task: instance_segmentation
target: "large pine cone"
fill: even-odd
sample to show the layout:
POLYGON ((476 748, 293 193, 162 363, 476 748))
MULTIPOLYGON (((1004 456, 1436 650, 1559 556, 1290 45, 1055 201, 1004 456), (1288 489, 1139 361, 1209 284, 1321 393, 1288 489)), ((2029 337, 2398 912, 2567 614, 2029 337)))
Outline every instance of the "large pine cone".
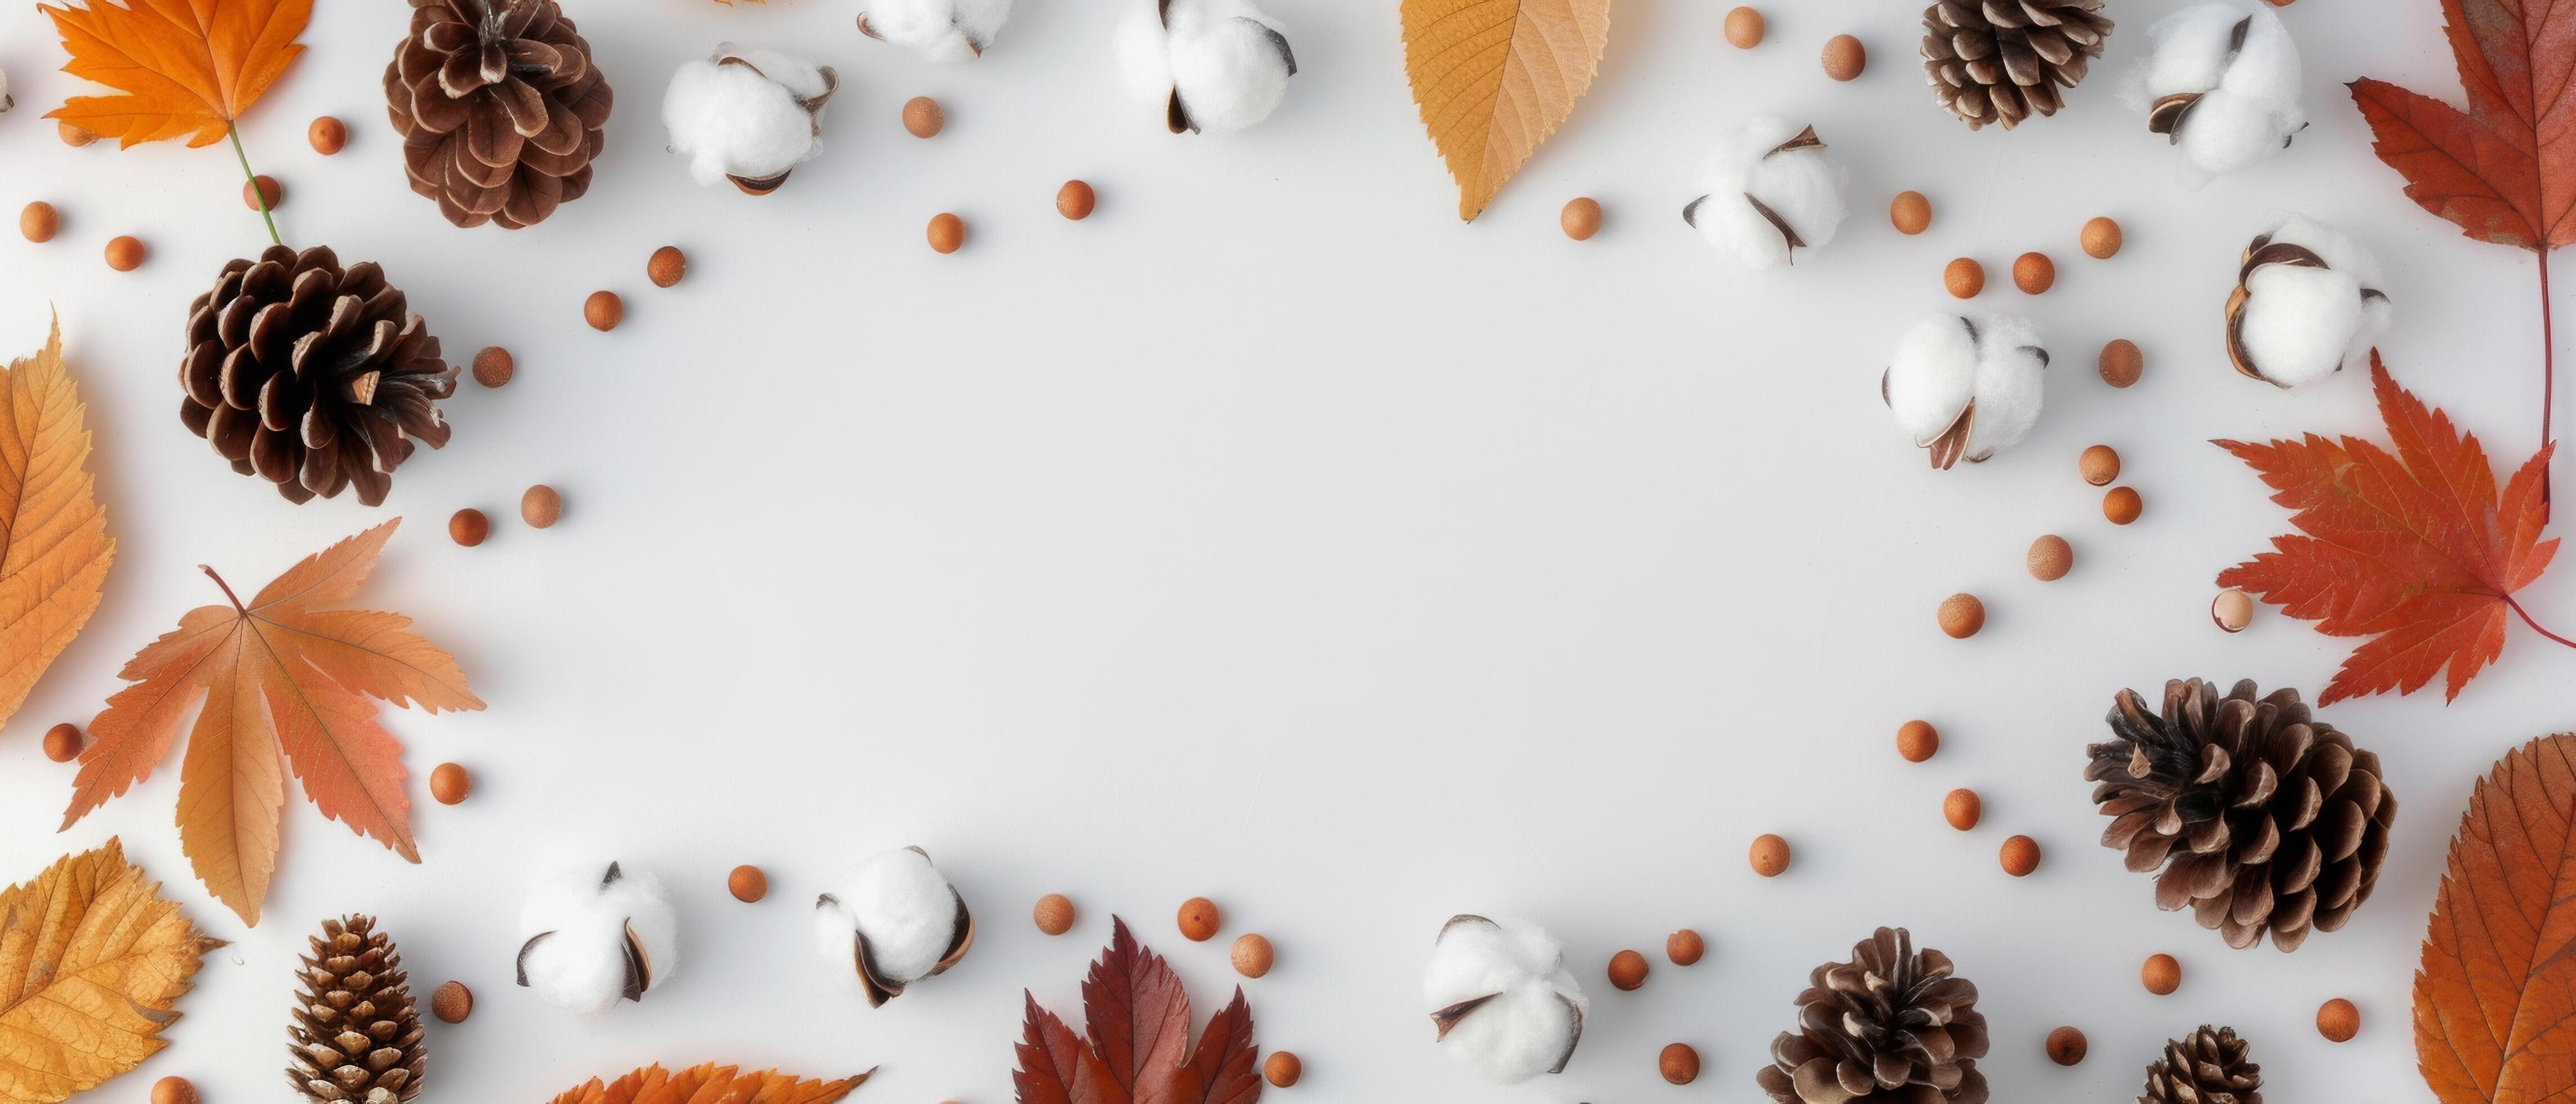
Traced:
POLYGON ((2063 104, 2059 89, 2075 87, 2087 75, 2089 61, 2100 56, 2114 22, 2098 13, 2106 0, 1939 0, 1924 11, 1925 36, 1920 49, 1929 83, 1938 102, 1974 130, 1996 121, 2009 130, 2033 114, 2051 115, 2063 104))
POLYGON ((2125 850, 2128 870, 2147 873, 2163 867, 2155 888, 2158 907, 2172 911, 2190 903, 2201 926, 2221 931, 2231 947, 2251 947, 2269 930, 2275 948, 2294 951, 2313 929, 2336 930, 2371 893, 2389 847, 2389 830, 2398 809, 2374 754, 2356 749, 2348 736, 2313 718, 2295 690, 2281 689, 2257 701, 2255 683, 2241 680, 2223 699, 2202 679, 2168 681, 2161 715, 2150 713, 2134 691, 2121 690, 2107 719, 2116 739, 2091 746, 2085 779, 2098 782, 2093 798, 2113 821, 2102 837, 2104 846, 2125 850))
POLYGON ((290 1083, 306 1101, 398 1104, 419 1094, 426 1063, 422 1028, 397 951, 371 917, 353 915, 322 923, 323 935, 310 939, 311 953, 302 958, 301 987, 289 1027, 291 1063, 286 1072, 290 1083))
POLYGON ((494 221, 513 229, 535 224, 587 191, 612 105, 612 91, 592 61, 590 48, 554 0, 413 0, 412 27, 385 72, 384 83, 392 123, 403 138, 408 177, 415 191, 438 201, 442 215, 462 228, 494 221))
POLYGON ((1811 973, 1811 987, 1798 996, 1800 1031, 1778 1035, 1770 1049, 1773 1063, 1757 1071, 1757 1082, 1778 1104, 1843 1104, 1857 1101, 1890 1104, 1983 1104, 1988 1098, 1987 1082, 1974 1065, 1990 1048, 1984 1016, 1973 1008, 1979 994, 1972 983, 1954 976, 1952 962, 1935 949, 1914 952, 1906 930, 1882 928, 1855 946, 1851 962, 1820 965, 1811 973))
POLYGON ((182 420, 242 474, 266 477, 292 502, 333 496, 353 484, 366 505, 382 504, 395 467, 414 452, 414 439, 442 448, 451 433, 434 401, 453 394, 457 370, 441 359, 439 342, 372 261, 342 268, 331 250, 319 246, 299 253, 281 246, 268 249, 257 261, 228 261, 212 290, 193 301, 188 326, 190 349, 181 366, 182 420))
POLYGON ((2262 1104, 2260 1066, 2246 1061, 2250 1045, 2239 1038, 2231 1028, 2213 1028, 2205 1024, 2184 1039, 2169 1041, 2161 1058, 2147 1068, 2145 1088, 2136 1104, 2262 1104))

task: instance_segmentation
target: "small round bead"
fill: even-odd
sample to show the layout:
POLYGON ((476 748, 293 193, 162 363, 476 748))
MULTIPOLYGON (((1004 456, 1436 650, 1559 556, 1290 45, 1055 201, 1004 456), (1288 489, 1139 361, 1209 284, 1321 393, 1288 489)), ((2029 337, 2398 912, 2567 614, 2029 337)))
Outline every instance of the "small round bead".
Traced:
POLYGON ((2105 344, 2097 360, 2097 370, 2103 381, 2115 388, 2126 388, 2136 383, 2143 372, 2143 359, 2139 346, 2127 339, 2115 339, 2105 344))
POLYGON ((1264 1060, 1263 1076, 1270 1085, 1277 1088, 1287 1088, 1295 1085, 1302 1075, 1302 1062, 1294 1052, 1275 1050, 1264 1060))
POLYGON ((534 528, 542 529, 550 527, 560 519, 564 504, 559 492, 547 485, 539 484, 530 486, 523 494, 520 509, 523 522, 534 528))
POLYGON ((1761 43, 1765 33, 1765 19, 1757 9, 1739 5, 1728 11, 1724 18, 1724 36, 1729 44, 1739 49, 1750 49, 1761 43))
POLYGON ((902 124, 909 133, 918 138, 926 139, 937 135, 944 127, 944 110, 936 100, 926 96, 915 96, 904 102, 901 111, 902 124))
POLYGON ((2231 634, 2243 631, 2250 623, 2255 611, 2254 601, 2245 591, 2235 588, 2227 588, 2214 597, 2211 608, 2211 616, 2214 623, 2223 630, 2231 634))
POLYGON ((2334 998, 2323 1003, 2317 1012, 2316 1025, 2321 1035, 2330 1042, 2346 1043, 2356 1036, 2360 1028, 2360 1019, 2357 1007, 2346 998, 2334 998))
POLYGON ((2033 577, 2042 581, 2053 581, 2063 578, 2071 570, 2073 558, 2072 546, 2061 536, 2050 534, 2034 539, 2026 554, 2026 567, 2033 577))
POLYGON ((658 248, 649 256, 646 271, 649 280, 657 287, 668 288, 676 285, 684 278, 687 266, 685 254, 678 247, 666 245, 658 248))
POLYGON ((58 136, 64 144, 74 147, 84 147, 95 142, 98 138, 95 134, 66 121, 58 123, 58 136))
POLYGON ((953 213, 941 212, 930 220, 926 228, 926 238, 933 251, 943 254, 953 253, 962 246, 965 236, 965 227, 961 219, 953 213))
POLYGON ((1964 639, 1976 635, 1983 627, 1987 615, 1981 601, 1971 594, 1959 593, 1944 599, 1936 610, 1936 620, 1942 632, 1955 639, 1964 639))
POLYGON ((1757 837, 1752 843, 1749 853, 1749 862, 1756 873, 1764 877, 1775 877, 1786 871, 1790 865, 1791 855, 1789 844, 1779 835, 1766 833, 1757 837))
POLYGON ((49 241, 57 234, 60 224, 60 215, 51 204, 43 201, 35 201, 27 204, 22 210, 19 224, 22 235, 30 243, 43 243, 49 241))
POLYGON ((1936 729, 1926 721, 1917 719, 1904 722, 1897 731, 1896 742, 1900 755, 1909 761, 1918 763, 1926 761, 1936 754, 1940 745, 1940 738, 1936 729))
POLYGON ((341 120, 329 115, 315 118, 308 127, 308 141, 316 152, 325 156, 335 155, 345 147, 348 136, 347 128, 341 120))
POLYGON ((507 349, 497 346, 490 346, 478 351, 472 363, 472 374, 477 383, 488 388, 496 388, 506 385, 513 378, 515 367, 514 357, 507 349))
POLYGON ((244 182, 241 195, 246 208, 255 211, 261 210, 263 199, 267 209, 273 211, 281 206, 283 198, 283 188, 274 178, 260 174, 252 180, 244 182), (257 191, 252 190, 255 182, 257 191))
POLYGON ((183 1078, 175 1076, 165 1076, 155 1083, 150 1093, 151 1104, 198 1104, 200 1097, 191 1083, 183 1078))
POLYGON ((1866 51, 1860 40, 1850 34, 1840 34, 1828 40, 1822 51, 1821 60, 1825 73, 1835 81, 1850 81, 1860 76, 1866 66, 1866 51))
POLYGON ((2071 1066, 2081 1063, 2088 1050, 2088 1041, 2083 1032, 2072 1026, 2059 1026, 2050 1032, 2046 1040, 2046 1053, 2051 1060, 2061 1066, 2071 1066))
POLYGON ((1566 236, 1575 241, 1587 240, 1599 231, 1602 223, 1603 213, 1600 204, 1590 197, 1578 197, 1567 202, 1561 210, 1560 219, 1561 227, 1566 236))
POLYGON ((1928 228, 1932 215, 1932 210, 1927 198, 1918 192, 1909 190, 1898 193, 1890 203, 1889 214, 1892 225, 1902 233, 1910 236, 1920 234, 1928 228))
POLYGON ((48 759, 57 763, 69 762, 78 756, 83 746, 83 736, 79 728, 71 723, 57 723, 47 730, 42 741, 42 749, 48 759))
POLYGON ((768 888, 768 880, 764 871, 756 865, 745 864, 736 866, 728 873, 727 886, 729 893, 739 901, 746 903, 755 903, 765 898, 768 888))
POLYGON ((2025 835, 2015 835, 2006 840, 1999 851, 1999 861, 2003 869, 2013 877, 2026 877, 2037 869, 2041 860, 2040 848, 2034 840, 2025 835))
POLYGON ((1070 930, 1075 921, 1076 912, 1073 903, 1064 895, 1051 893, 1041 897, 1033 908, 1032 917, 1036 927, 1047 936, 1060 936, 1070 930))
POLYGON ((2055 273, 2053 262, 2044 254, 2037 252, 2026 252, 2015 259, 2012 271, 2016 287, 2025 294, 2038 295, 2047 291, 2053 284, 2055 273))
POLYGON ((448 1024, 461 1023, 470 1016, 473 1004, 472 992, 460 982, 448 979, 435 989, 430 1002, 433 1014, 441 1021, 448 1024))
POLYGON ((117 236, 107 243, 104 253, 106 262, 114 271, 129 272, 139 267, 145 261, 147 250, 143 243, 133 236, 117 236))
POLYGON ((2118 477, 2121 469, 2121 461, 2117 452, 2108 445, 2096 444, 2086 447, 2079 456, 2079 475, 2088 483, 2095 486, 2107 485, 2118 477))
POLYGON ((1985 282, 1985 275, 1981 265, 1971 258, 1961 257, 1948 262, 1943 271, 1943 282, 1946 290, 1956 298, 1965 299, 1972 298, 1981 293, 1985 282))
POLYGON ((472 780, 468 771, 458 763, 448 762, 439 765, 433 769, 430 779, 430 787, 433 797, 442 804, 455 805, 466 799, 472 788, 472 780))
POLYGON ((2178 989, 2181 979, 2181 968, 2177 960, 2169 954, 2157 953, 2147 958, 2141 968, 2141 984, 2151 993, 2159 996, 2170 995, 2178 989))
POLYGON ((1695 964, 1704 956, 1706 948, 1705 940, 1697 931, 1688 928, 1678 930, 1668 936, 1665 948, 1668 959, 1675 965, 1687 967, 1695 964))
POLYGON ((1944 797, 1943 814, 1948 823, 1955 829, 1961 831, 1970 831, 1980 822, 1982 811, 1981 799, 1972 789, 1958 788, 1951 791, 1944 797))
POLYGON ((1614 988, 1623 991, 1635 991, 1645 983, 1649 970, 1649 964, 1642 954, 1632 949, 1624 949, 1615 953, 1608 963, 1607 976, 1614 988))
POLYGON ((1086 218, 1094 211, 1096 204, 1096 193, 1092 186, 1082 180, 1076 179, 1067 181, 1061 185, 1055 199, 1056 209, 1063 218, 1079 221, 1086 218))
POLYGON ((2123 243, 2122 231, 2118 223, 2110 218, 2097 216, 2087 221, 2080 231, 2079 239, 2081 248, 2087 255, 2096 259, 2108 259, 2119 251, 2123 243))
POLYGON ((1274 962, 1274 948, 1266 937, 1256 933, 1248 933, 1237 938, 1230 951, 1231 965, 1241 975, 1248 978, 1260 978, 1268 973, 1274 962))
POLYGON ((601 290, 591 293, 586 299, 583 312, 585 320, 593 329, 603 332, 611 331, 621 323, 623 315, 622 298, 612 291, 601 290))
POLYGON ((1211 938, 1218 932, 1221 922, 1219 910, 1213 902, 1203 897, 1194 897, 1184 902, 1177 911, 1176 922, 1181 933, 1192 942, 1202 942, 1211 938))
POLYGON ((1690 1084, 1699 1075, 1701 1063, 1699 1055, 1694 1048, 1682 1043, 1674 1043, 1666 1045, 1659 1054, 1658 1063, 1659 1072, 1668 1083, 1676 1085, 1690 1084))
POLYGON ((2126 526, 2139 519, 2142 513, 2142 499, 2134 488, 2119 485, 2106 492, 2102 505, 2104 516, 2114 524, 2126 526))
POLYGON ((488 536, 490 527, 488 518, 479 509, 465 508, 452 513, 448 528, 451 538, 457 544, 464 547, 478 547, 488 536))

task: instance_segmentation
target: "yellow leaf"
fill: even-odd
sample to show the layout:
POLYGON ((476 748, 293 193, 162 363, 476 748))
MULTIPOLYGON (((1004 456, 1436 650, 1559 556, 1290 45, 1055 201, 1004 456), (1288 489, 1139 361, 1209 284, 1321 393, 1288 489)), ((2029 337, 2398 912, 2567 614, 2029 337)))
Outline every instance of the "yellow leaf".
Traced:
POLYGON ((91 439, 83 424, 84 407, 62 361, 58 323, 44 350, 31 360, 13 361, 0 381, 0 724, 15 714, 41 675, 84 626, 100 602, 102 584, 115 552, 86 464, 91 439))
POLYGON ((190 988, 204 951, 224 945, 198 931, 138 868, 125 860, 117 839, 100 848, 60 860, 35 880, 0 892, 0 1104, 53 1104, 131 1069, 165 1045, 158 1033, 179 1017, 171 1005, 190 988))
POLYGON ((1609 0, 1401 0, 1407 74, 1425 126, 1460 189, 1460 218, 1472 220, 1568 115, 1593 78, 1607 39, 1609 0))
POLYGON ((674 1072, 655 1064, 629 1073, 614 1082, 604 1083, 597 1078, 554 1097, 551 1104, 798 1104, 829 1104, 842 1098, 868 1079, 874 1071, 831 1081, 802 1079, 773 1070, 739 1074, 736 1067, 708 1063, 674 1072))
POLYGON ((74 97, 47 115, 102 136, 120 138, 122 147, 185 135, 189 146, 200 147, 223 139, 236 119, 267 90, 304 48, 294 42, 309 21, 313 0, 88 0, 81 6, 37 6, 53 20, 71 59, 63 71, 121 90, 122 95, 74 97))

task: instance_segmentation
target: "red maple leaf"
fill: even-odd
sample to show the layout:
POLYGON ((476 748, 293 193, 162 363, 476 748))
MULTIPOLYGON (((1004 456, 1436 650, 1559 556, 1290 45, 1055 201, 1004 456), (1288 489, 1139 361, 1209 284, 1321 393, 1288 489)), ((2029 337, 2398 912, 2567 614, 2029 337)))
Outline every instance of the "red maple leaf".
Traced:
POLYGON ((1015 1047, 1020 1067, 1012 1074, 1017 1104, 1253 1104, 1263 1084, 1253 1067, 1257 1055, 1250 1012, 1239 985, 1228 1005, 1209 1020, 1194 1049, 1189 1045, 1190 1005, 1182 983, 1163 958, 1138 943, 1121 919, 1113 918, 1113 941, 1082 982, 1088 1044, 1025 991, 1024 1037, 1015 1047))
POLYGON ((2446 701, 2501 652, 2509 610, 2532 621, 2510 595, 2540 577, 2560 542, 2538 539, 2547 517, 2541 482, 2552 448, 2546 445, 2521 466, 2501 490, 2477 438, 2457 431, 2447 416, 2398 387, 2374 353, 2372 383, 2395 452, 2350 436, 2332 441, 2314 434, 2262 444, 2216 441, 2259 472, 2303 534, 2274 537, 2274 549, 2219 574, 2218 585, 2245 589, 2329 635, 2372 637, 2355 649, 2320 696, 2317 704, 2391 690, 2410 694, 2447 668, 2446 701))

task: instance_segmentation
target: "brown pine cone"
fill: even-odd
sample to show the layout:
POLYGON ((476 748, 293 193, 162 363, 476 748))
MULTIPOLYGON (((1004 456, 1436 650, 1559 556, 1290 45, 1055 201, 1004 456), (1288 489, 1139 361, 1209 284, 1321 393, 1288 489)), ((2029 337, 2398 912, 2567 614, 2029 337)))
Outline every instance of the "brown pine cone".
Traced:
POLYGON ((2250 1045, 2239 1038, 2231 1028, 2215 1028, 2204 1025, 2183 1039, 2169 1041, 2161 1058, 2147 1068, 2145 1088, 2136 1104, 2262 1104, 2260 1066, 2247 1060, 2250 1045))
POLYGON ((2202 679, 2168 681, 2161 714, 2150 713, 2134 691, 2121 690, 2107 719, 2116 739, 2091 746, 2085 778, 2099 783, 2093 795, 2103 814, 2115 818, 2101 839, 2105 846, 2125 850, 2128 870, 2147 873, 2163 867, 2155 888, 2158 907, 2171 911, 2190 904, 2201 926, 2221 931, 2231 947, 2250 947, 2269 932, 2275 948, 2294 951, 2312 930, 2337 930, 2370 894, 2387 852, 2396 806, 2375 754, 2355 749, 2349 737, 2311 715, 2295 690, 2283 689, 2257 700, 2255 683, 2241 680, 2223 699, 2202 679))
POLYGON ((1985 1104, 1989 1089, 1975 1062, 1990 1049, 1984 1016, 1973 1008, 1978 995, 1974 984, 1955 976, 1952 962, 1935 949, 1913 950, 1906 930, 1882 928, 1855 946, 1851 962, 1822 964, 1811 973, 1811 987, 1798 995, 1799 1031, 1779 1034, 1771 1048, 1772 1063, 1757 1071, 1757 1084, 1779 1104, 1845 1104, 1852 1101, 1892 1104, 1985 1104))
POLYGON ((385 70, 384 85, 393 126, 403 137, 408 178, 415 192, 437 200, 442 214, 461 228, 495 221, 512 230, 535 224, 587 191, 612 105, 612 92, 592 60, 590 47, 554 0, 409 0, 414 9, 410 32, 385 70))
POLYGON ((414 452, 414 439, 442 448, 451 433, 434 401, 452 395, 458 370, 441 360, 439 342, 372 261, 342 268, 330 249, 318 246, 299 253, 281 246, 267 249, 257 261, 228 261, 213 289, 192 302, 188 327, 190 350, 181 363, 182 421, 242 473, 267 478, 292 502, 332 496, 354 484, 362 504, 382 504, 394 469, 414 452))
POLYGON ((419 1094, 426 1063, 422 1026, 396 949, 372 917, 354 915, 322 923, 323 935, 310 939, 311 953, 303 956, 297 1005, 291 1013, 289 1082, 306 1101, 398 1104, 419 1094))
POLYGON ((2114 21, 2099 14, 2106 0, 1940 0, 1925 9, 1923 20, 1926 33, 1919 50, 1936 100, 1974 130, 1996 121, 2009 130, 2033 114, 2052 115, 2062 104, 2059 88, 2073 88, 2085 78, 2090 60, 2100 57, 2114 21))

